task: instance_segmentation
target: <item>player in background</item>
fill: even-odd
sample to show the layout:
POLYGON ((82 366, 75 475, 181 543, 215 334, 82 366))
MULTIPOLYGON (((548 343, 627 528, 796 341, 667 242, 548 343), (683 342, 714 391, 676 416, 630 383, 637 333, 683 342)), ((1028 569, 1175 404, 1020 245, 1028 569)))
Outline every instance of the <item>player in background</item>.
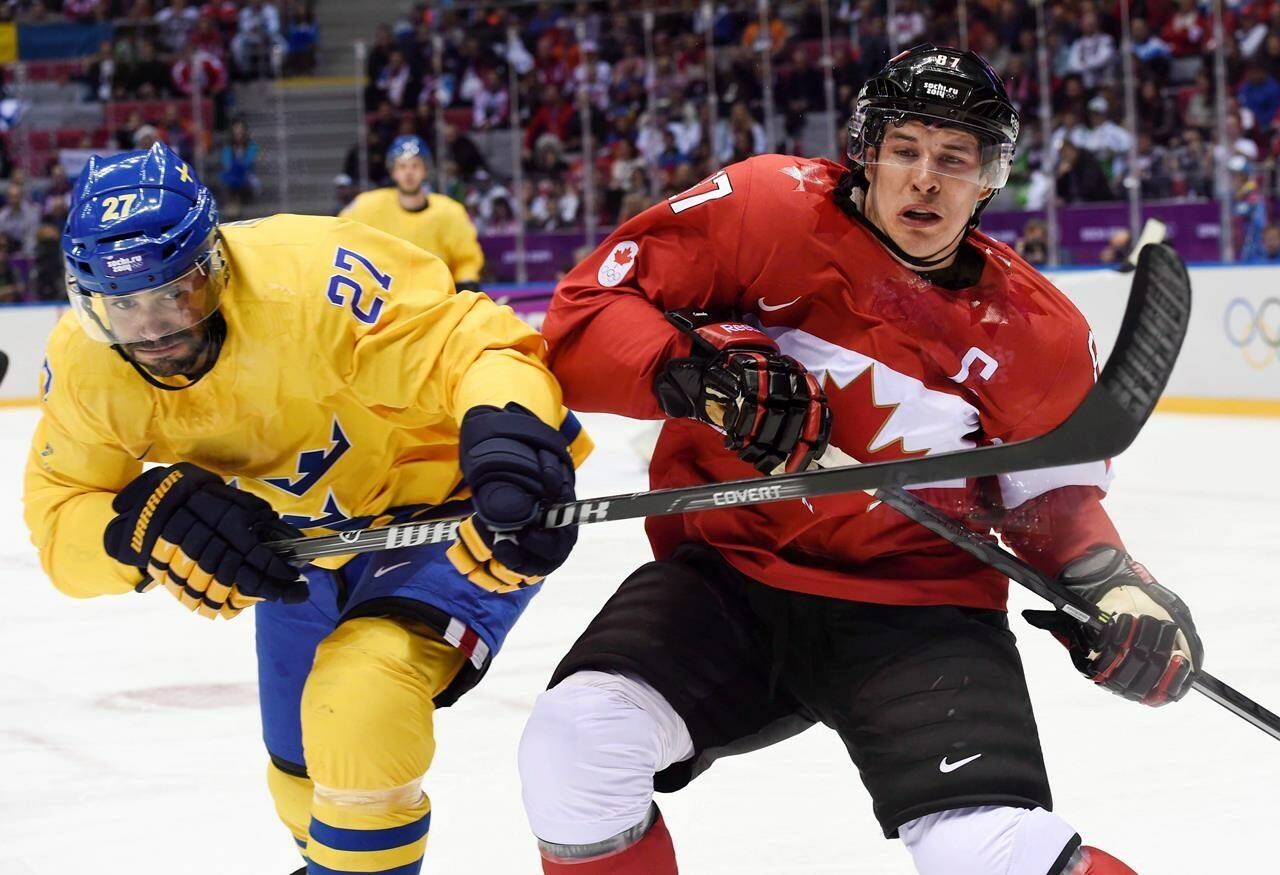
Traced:
POLYGON ((359 194, 340 214, 396 236, 436 255, 446 263, 459 290, 479 291, 484 259, 475 228, 462 204, 446 196, 427 190, 429 148, 423 139, 413 135, 401 135, 393 141, 387 153, 387 162, 394 184, 359 194))
POLYGON ((577 536, 572 530, 524 530, 546 503, 573 498, 574 468, 590 447, 544 363, 543 338, 480 293, 455 292, 448 270, 437 257, 363 224, 333 217, 285 215, 219 226, 213 197, 178 155, 158 143, 149 150, 90 160, 79 179, 63 239, 70 308, 48 339, 41 413, 26 471, 25 517, 45 570, 57 588, 74 597, 130 595, 160 586, 201 617, 229 619, 255 604, 260 696, 269 790, 313 873, 419 872, 430 821, 430 804, 420 785, 434 755, 433 714, 477 684, 544 576, 561 564, 577 536), (457 512, 474 511, 458 542, 335 558, 295 569, 262 544, 273 539, 457 512))
MULTIPOLYGON (((982 209, 1007 179, 1019 122, 997 74, 976 54, 925 45, 900 54, 864 85, 849 125, 851 170, 829 161, 764 154, 734 165, 624 224, 560 283, 545 324, 553 366, 571 407, 666 421, 649 470, 653 488, 732 480, 760 472, 803 470, 830 445, 865 463, 1025 439, 1047 432, 1069 415, 1094 382, 1096 363, 1088 324, 1065 297, 1009 248, 975 229, 982 209)), ((652 794, 681 788, 722 755, 759 748, 820 722, 837 731, 869 792, 885 837, 900 837, 923 875, 1133 875, 1129 866, 1083 842, 1053 806, 1027 686, 1006 614, 1007 578, 863 493, 652 518, 647 527, 656 560, 628 576, 561 662, 527 722, 519 753, 524 801, 546 873, 668 875, 677 871, 672 841, 652 794)), ((1131 558, 1099 502, 1111 478, 1107 462, 911 487, 916 494, 981 531, 996 531, 1026 560, 1061 579, 1118 617, 1102 640, 1090 639, 1060 613, 1031 611, 1030 620, 1057 633, 1086 677, 1131 699, 1156 706, 1183 696, 1203 653, 1187 607, 1131 558)))

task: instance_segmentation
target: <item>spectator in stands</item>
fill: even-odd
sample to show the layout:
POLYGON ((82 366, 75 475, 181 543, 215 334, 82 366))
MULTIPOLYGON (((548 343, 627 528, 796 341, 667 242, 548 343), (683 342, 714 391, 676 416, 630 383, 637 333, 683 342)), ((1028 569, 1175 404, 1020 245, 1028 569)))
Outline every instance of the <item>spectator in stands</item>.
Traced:
POLYGON ((221 149, 220 158, 222 192, 218 195, 224 216, 236 220, 242 213, 245 205, 252 202, 260 192, 261 185, 256 172, 256 163, 259 147, 252 139, 246 122, 240 118, 232 123, 229 142, 221 149))
POLYGON ((144 124, 133 133, 133 149, 148 150, 151 146, 160 139, 160 134, 158 129, 154 126, 150 124, 144 124))
POLYGON ((1173 139, 1168 161, 1172 175, 1171 185, 1174 196, 1192 198, 1206 198, 1210 196, 1212 181, 1212 157, 1200 131, 1195 128, 1186 128, 1180 136, 1173 139))
POLYGON ((524 148, 527 155, 531 155, 535 145, 545 135, 551 135, 568 149, 576 149, 580 132, 579 120, 575 107, 563 98, 561 91, 555 85, 547 84, 542 91, 542 101, 525 127, 524 138, 524 148))
POLYGON ((926 25, 924 14, 918 7, 914 0, 902 0, 897 4, 895 12, 888 20, 888 31, 895 44, 902 50, 921 42, 925 33, 926 25))
POLYGON ((171 67, 157 57, 154 42, 145 38, 141 38, 136 41, 137 47, 137 57, 134 62, 118 71, 118 79, 128 95, 144 100, 150 100, 166 96, 171 93, 171 67))
POLYGON ((382 23, 377 26, 373 42, 369 47, 366 58, 366 75, 369 83, 376 83, 379 78, 384 67, 389 63, 391 54, 397 49, 390 24, 382 23))
POLYGON ((673 177, 678 168, 691 163, 690 156, 681 151, 676 141, 674 133, 668 128, 664 128, 662 132, 663 147, 657 158, 657 165, 663 173, 664 177, 669 179, 673 177))
POLYGON ((554 185, 550 179, 542 179, 536 183, 533 196, 529 199, 526 209, 526 226, 529 231, 550 231, 555 229, 555 221, 556 217, 554 199, 554 185))
POLYGON ((454 125, 446 123, 443 127, 446 158, 456 166, 459 176, 466 180, 472 179, 480 172, 489 172, 489 168, 484 154, 474 140, 467 134, 461 131, 454 125))
POLYGON ((334 177, 334 196, 335 204, 330 212, 334 215, 341 213, 354 199, 358 192, 357 187, 351 176, 345 173, 341 173, 334 177))
POLYGON ((1162 90, 1155 79, 1148 78, 1141 81, 1138 87, 1137 96, 1138 113, 1140 127, 1148 132, 1154 142, 1163 144, 1168 142, 1179 130, 1182 125, 1174 98, 1162 90))
POLYGON ((1069 140, 1063 143, 1059 151, 1057 174, 1057 193, 1059 198, 1068 203, 1087 201, 1099 201, 1110 200, 1114 197, 1103 171, 1096 158, 1090 153, 1080 149, 1069 140))
POLYGON ((185 52, 189 47, 206 52, 220 59, 225 58, 226 43, 221 32, 214 23, 212 18, 202 16, 197 18, 195 27, 189 33, 186 44, 178 49, 179 54, 185 52))
POLYGON ((1244 78, 1236 92, 1240 106, 1250 111, 1254 117, 1254 128, 1264 130, 1268 129, 1280 108, 1280 83, 1266 69, 1260 62, 1251 62, 1246 66, 1244 78))
POLYGON ((473 103, 472 127, 478 130, 484 130, 505 126, 508 122, 510 107, 510 95, 502 77, 502 72, 497 68, 492 68, 484 72, 482 88, 476 93, 473 103))
POLYGON ((61 226, 46 221, 41 223, 37 229, 31 273, 31 294, 38 301, 65 301, 66 296, 65 283, 65 268, 61 248, 61 226))
POLYGON ((644 160, 639 156, 631 142, 623 137, 614 145, 613 156, 606 187, 605 210, 607 217, 617 217, 624 198, 631 186, 634 172, 645 167, 644 160))
POLYGON ((1031 217, 1024 226, 1022 236, 1016 241, 1015 248, 1018 253, 1031 264, 1038 266, 1048 263, 1049 245, 1047 228, 1043 220, 1031 217))
POLYGON ((113 82, 116 71, 116 64, 112 42, 106 39, 100 43, 98 52, 86 66, 83 80, 87 86, 86 99, 90 101, 103 102, 113 99, 113 82))
POLYGON ((236 31, 229 44, 238 77, 252 79, 272 76, 272 57, 276 50, 283 51, 285 45, 280 23, 279 12, 275 4, 266 0, 248 0, 238 11, 236 31))
POLYGON ((1089 11, 1084 13, 1081 22, 1081 35, 1071 43, 1067 60, 1067 71, 1080 75, 1085 87, 1092 88, 1111 83, 1117 55, 1114 38, 1109 34, 1100 30, 1097 13, 1089 11))
POLYGON ((154 19, 159 31, 159 41, 164 50, 171 54, 177 54, 184 48, 190 35, 195 29, 200 16, 198 8, 188 4, 187 0, 172 0, 168 5, 156 12, 154 19))
POLYGON ((1099 261, 1103 264, 1119 264, 1127 258, 1132 247, 1132 235, 1128 228, 1122 228, 1114 231, 1099 256, 1099 261))
POLYGON ((195 158, 194 137, 189 124, 181 117, 177 105, 169 101, 165 106, 163 117, 157 126, 160 138, 184 159, 192 162, 195 158))
POLYGON ((638 166, 633 169, 628 190, 622 201, 617 219, 618 225, 642 212, 654 203, 654 198, 650 193, 650 183, 647 172, 643 166, 638 166))
POLYGON ((1143 199, 1164 199, 1173 196, 1172 176, 1168 163, 1168 150, 1154 141, 1151 133, 1144 130, 1138 134, 1137 151, 1137 175, 1143 199))
POLYGON ((59 163, 55 163, 51 168, 49 185, 44 194, 41 206, 41 220, 62 228, 69 212, 72 193, 72 185, 63 166, 59 163))
POLYGON ((229 78, 226 66, 218 56, 190 43, 172 67, 171 80, 179 93, 190 96, 197 87, 205 95, 216 97, 224 92, 228 84, 229 78))
POLYGON ((536 179, 558 178, 567 171, 568 165, 563 156, 564 147, 560 139, 553 134, 545 133, 538 140, 533 152, 532 159, 527 168, 530 174, 536 179))
POLYGON ((1269 224, 1263 229, 1260 259, 1269 262, 1280 262, 1280 227, 1275 224, 1269 224))
POLYGON ((600 58, 597 44, 592 41, 585 41, 580 46, 582 57, 580 63, 574 68, 572 80, 573 90, 575 96, 585 91, 587 101, 591 106, 593 112, 604 112, 609 107, 609 89, 611 82, 611 64, 600 58))
POLYGON ((569 184, 562 178, 552 179, 554 203, 556 216, 556 227, 566 229, 579 226, 581 222, 581 200, 575 185, 569 184))
POLYGON ((1232 155, 1228 163, 1231 176, 1232 194, 1231 198, 1232 212, 1236 220, 1235 237, 1240 241, 1239 258, 1245 261, 1259 260, 1262 256, 1262 238, 1264 230, 1268 224, 1268 213, 1267 200, 1253 172, 1252 163, 1241 155, 1232 155))
POLYGON ((384 101, 389 101, 393 107, 402 109, 411 107, 418 96, 418 90, 413 72, 400 51, 392 51, 387 64, 382 70, 376 82, 377 91, 384 101))
POLYGON ((11 260, 7 247, 0 245, 0 304, 15 303, 22 301, 23 297, 22 293, 23 285, 11 260))
POLYGON ((515 214, 510 200, 504 197, 493 199, 491 207, 491 214, 486 223, 486 233, 497 235, 512 235, 518 232, 519 222, 515 214))
POLYGON ((1171 47, 1173 56, 1179 58, 1198 56, 1205 50, 1209 29, 1208 22, 1197 7, 1197 0, 1176 0, 1177 11, 1169 17, 1161 33, 1162 39, 1171 47))
POLYGON ((115 148, 122 151, 134 149, 134 134, 144 123, 141 113, 137 110, 131 110, 124 124, 114 132, 115 148))
POLYGON ((1240 5, 1238 12, 1240 19, 1239 25, 1235 33, 1235 44, 1240 57, 1248 61, 1253 60, 1258 54, 1262 47, 1268 32, 1267 24, 1263 21, 1259 4, 1245 3, 1240 5))
POLYGON ((1169 67, 1168 61, 1172 54, 1172 47, 1158 36, 1151 32, 1147 19, 1139 17, 1132 21, 1131 37, 1134 55, 1139 64, 1162 78, 1166 75, 1169 67))
POLYGON ((301 0, 295 0, 291 7, 286 38, 286 75, 307 75, 313 72, 316 64, 316 50, 319 34, 319 30, 313 13, 309 5, 301 0))
POLYGON ((24 189, 21 183, 11 181, 8 187, 6 202, 0 209, 0 233, 8 242, 9 251, 30 255, 34 252, 36 231, 40 223, 41 213, 38 206, 26 198, 24 189))
POLYGON ((727 164, 742 159, 733 157, 746 151, 750 154, 760 154, 766 151, 766 140, 764 128, 752 115, 745 102, 738 102, 733 105, 728 117, 720 120, 717 125, 716 145, 714 155, 719 164, 727 164))
POLYGON ((1109 118, 1109 107, 1105 97, 1097 95, 1088 102, 1087 125, 1077 125, 1070 133, 1071 142, 1081 149, 1091 152, 1104 169, 1108 171, 1113 180, 1121 175, 1132 139, 1128 131, 1109 118))

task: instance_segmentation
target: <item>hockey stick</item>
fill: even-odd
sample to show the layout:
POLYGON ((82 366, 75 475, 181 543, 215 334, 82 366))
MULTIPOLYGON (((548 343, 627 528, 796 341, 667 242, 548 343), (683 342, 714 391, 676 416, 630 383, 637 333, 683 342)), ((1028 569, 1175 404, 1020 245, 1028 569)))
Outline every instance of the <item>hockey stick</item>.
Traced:
MULTIPOLYGON (((548 509, 541 524, 557 527, 780 501, 954 479, 961 479, 1093 461, 1114 457, 1130 445, 1150 415, 1172 371, 1188 325, 1190 310, 1190 285, 1186 270, 1171 247, 1151 244, 1142 251, 1119 334, 1101 376, 1070 416, 1049 433, 1022 441, 878 463, 602 497, 556 505, 548 509)), ((269 546, 296 563, 324 556, 376 551, 451 541, 464 516, 418 523, 407 523, 321 536, 271 542, 269 546)))
MULTIPOLYGON (((981 535, 905 490, 889 488, 878 490, 875 497, 967 553, 1004 574, 1051 603, 1054 607, 1091 629, 1100 631, 1113 619, 1109 614, 1060 583, 1042 574, 997 544, 993 538, 981 535)), ((1218 704, 1275 738, 1280 739, 1280 717, 1203 670, 1198 670, 1193 677, 1192 687, 1218 704)))
POLYGON ((2 383, 7 372, 9 361, 7 355, 2 351, 0 351, 0 383, 2 383))

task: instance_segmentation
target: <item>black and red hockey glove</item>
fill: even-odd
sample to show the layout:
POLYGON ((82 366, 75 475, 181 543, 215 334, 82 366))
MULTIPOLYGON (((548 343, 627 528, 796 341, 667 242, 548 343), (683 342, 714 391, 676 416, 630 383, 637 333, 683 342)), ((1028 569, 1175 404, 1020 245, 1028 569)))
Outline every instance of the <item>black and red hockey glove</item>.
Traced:
POLYGON ((695 419, 713 426, 725 434, 725 446, 763 473, 773 473, 780 467, 788 473, 805 470, 827 447, 832 422, 826 396, 815 377, 793 358, 781 354, 773 340, 754 327, 731 320, 717 320, 702 310, 679 310, 666 313, 667 320, 693 339, 690 357, 670 359, 655 379, 655 392, 662 410, 670 416, 695 419))
POLYGON ((1023 611, 1028 623, 1050 631, 1067 647, 1077 668, 1088 678, 1123 697, 1156 707, 1182 698, 1189 689, 1194 673, 1203 663, 1203 647, 1186 604, 1178 596, 1155 581, 1146 568, 1115 547, 1100 547, 1067 565, 1060 576, 1060 581, 1113 617, 1103 632, 1094 632, 1059 611, 1023 611))
POLYGON ((160 584, 189 609, 205 617, 232 618, 249 605, 266 599, 295 603, 308 599, 308 586, 298 570, 264 545, 267 541, 300 536, 298 529, 284 522, 265 500, 224 483, 216 474, 185 462, 143 472, 118 494, 111 505, 117 515, 106 527, 103 544, 107 553, 119 562, 141 569, 145 576, 137 588, 142 593, 160 584))

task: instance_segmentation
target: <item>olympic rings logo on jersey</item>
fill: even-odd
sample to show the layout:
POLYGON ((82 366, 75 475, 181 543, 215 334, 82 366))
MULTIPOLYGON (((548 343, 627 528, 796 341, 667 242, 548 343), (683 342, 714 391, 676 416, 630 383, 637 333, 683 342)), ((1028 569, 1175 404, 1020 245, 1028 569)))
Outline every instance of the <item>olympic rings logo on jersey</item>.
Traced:
POLYGON ((1246 363, 1255 369, 1261 370, 1276 362, 1280 353, 1280 298, 1268 297, 1258 306, 1247 298, 1237 297, 1227 305, 1224 315, 1224 327, 1227 339, 1234 346, 1241 349, 1246 363))

